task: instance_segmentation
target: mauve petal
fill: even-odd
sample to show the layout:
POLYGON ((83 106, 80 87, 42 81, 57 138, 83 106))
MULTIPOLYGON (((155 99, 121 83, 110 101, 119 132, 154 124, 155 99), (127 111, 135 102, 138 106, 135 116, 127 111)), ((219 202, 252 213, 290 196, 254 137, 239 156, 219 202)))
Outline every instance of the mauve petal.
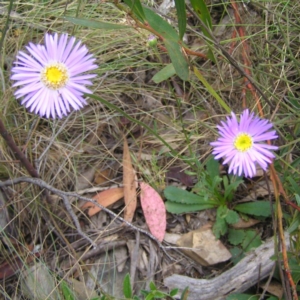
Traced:
POLYGON ((270 140, 278 138, 277 134, 276 136, 276 131, 273 131, 253 137, 254 142, 256 142, 270 140))
POLYGON ((64 62, 63 60, 64 52, 65 54, 65 49, 67 44, 68 36, 67 34, 62 34, 60 37, 58 44, 58 48, 57 57, 58 61, 63 62, 64 62))
POLYGON ((65 63, 69 56, 71 52, 73 47, 76 40, 74 37, 71 37, 67 43, 66 47, 62 56, 62 62, 64 62, 65 63))
MULTIPOLYGON (((91 79, 96 77, 98 75, 96 74, 87 74, 79 76, 75 77, 72 77, 71 80, 75 82, 77 82, 83 80, 91 79)), ((93 83, 90 81, 89 81, 89 82, 93 83)))
POLYGON ((79 64, 71 69, 70 68, 70 73, 72 77, 85 72, 93 70, 97 67, 96 66, 92 64, 89 63, 91 62, 85 62, 87 63, 79 64))

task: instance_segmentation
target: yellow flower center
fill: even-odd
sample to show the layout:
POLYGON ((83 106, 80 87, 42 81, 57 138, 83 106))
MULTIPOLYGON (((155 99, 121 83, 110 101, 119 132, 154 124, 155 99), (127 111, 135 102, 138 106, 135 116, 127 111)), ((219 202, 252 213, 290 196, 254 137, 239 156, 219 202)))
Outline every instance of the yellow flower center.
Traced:
POLYGON ((252 137, 248 134, 244 133, 242 133, 238 135, 235 140, 234 143, 235 148, 239 151, 244 152, 248 151, 252 146, 253 145, 253 141, 252 137))
POLYGON ((44 68, 41 73, 41 81, 49 88, 55 90, 59 89, 65 86, 69 80, 69 76, 68 71, 65 65, 61 63, 51 63, 44 68))

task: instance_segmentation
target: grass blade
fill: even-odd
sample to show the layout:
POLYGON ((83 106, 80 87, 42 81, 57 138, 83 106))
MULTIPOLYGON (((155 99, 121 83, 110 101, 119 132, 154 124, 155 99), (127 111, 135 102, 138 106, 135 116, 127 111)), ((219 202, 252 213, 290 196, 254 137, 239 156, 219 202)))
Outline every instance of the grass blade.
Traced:
POLYGON ((91 28, 108 30, 125 29, 129 29, 130 27, 125 25, 109 23, 98 21, 94 21, 86 19, 71 17, 64 17, 64 19, 74 24, 91 28))
POLYGON ((146 19, 143 7, 142 6, 140 0, 124 0, 124 3, 127 4, 132 11, 139 20, 143 23, 144 23, 145 19, 146 19))
POLYGON ((179 37, 181 41, 183 37, 186 30, 186 14, 185 1, 183 0, 175 0, 175 5, 177 13, 178 22, 179 36, 179 37))
POLYGON ((199 70, 195 67, 194 68, 194 72, 197 77, 203 84, 207 89, 209 92, 218 102, 226 111, 226 112, 231 113, 232 110, 230 108, 224 101, 217 93, 213 88, 206 80, 202 75, 199 70))

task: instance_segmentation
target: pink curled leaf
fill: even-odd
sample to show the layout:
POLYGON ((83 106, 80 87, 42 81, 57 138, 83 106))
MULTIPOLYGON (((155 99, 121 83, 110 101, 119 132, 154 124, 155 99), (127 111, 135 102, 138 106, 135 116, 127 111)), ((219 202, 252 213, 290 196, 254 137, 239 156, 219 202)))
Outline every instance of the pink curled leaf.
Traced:
POLYGON ((141 201, 141 205, 144 213, 145 219, 151 233, 161 242, 164 238, 166 227, 166 211, 164 203, 162 199, 155 189, 142 181, 140 184, 141 191, 141 195, 140 197, 141 201))

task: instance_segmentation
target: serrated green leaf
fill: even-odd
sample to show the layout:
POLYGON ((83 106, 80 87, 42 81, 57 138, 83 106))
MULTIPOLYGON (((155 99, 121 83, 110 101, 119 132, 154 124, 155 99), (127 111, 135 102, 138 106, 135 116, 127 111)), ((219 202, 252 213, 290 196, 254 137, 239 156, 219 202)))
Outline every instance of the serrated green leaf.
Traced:
POLYGON ((228 209, 227 213, 226 218, 225 217, 227 223, 230 224, 234 224, 238 222, 240 218, 239 217, 238 213, 235 212, 235 211, 228 209))
POLYGON ((228 241, 233 245, 238 245, 242 243, 245 237, 245 230, 235 229, 229 229, 228 232, 228 241))
POLYGON ((218 239, 223 235, 227 233, 228 227, 228 226, 224 218, 217 218, 213 226, 213 232, 216 238, 217 239, 218 239))
POLYGON ((70 288, 68 284, 64 281, 61 281, 60 288, 61 286, 62 295, 63 293, 64 300, 75 300, 75 296, 73 292, 70 288))
POLYGON ((241 245, 245 252, 247 252, 260 246, 262 243, 260 236, 258 235, 256 231, 252 230, 249 230, 245 231, 245 237, 241 245))
POLYGON ((146 19, 143 6, 142 5, 140 1, 141 0, 124 0, 124 2, 130 9, 139 20, 139 22, 140 20, 143 24, 146 19))
POLYGON ((170 186, 164 189, 164 196, 169 200, 173 202, 175 202, 186 205, 188 204, 207 205, 210 207, 213 207, 218 204, 217 202, 213 201, 207 201, 205 200, 200 196, 179 188, 172 186, 170 186))
POLYGON ((227 233, 228 227, 226 220, 225 221, 227 211, 228 209, 227 207, 222 205, 218 207, 217 212, 216 220, 213 226, 213 232, 217 239, 221 238, 219 237, 227 233))
POLYGON ((165 202, 166 209, 168 212, 176 214, 187 213, 191 212, 195 212, 207 209, 213 208, 215 206, 211 204, 184 204, 168 201, 165 202))
POLYGON ((152 80, 156 83, 158 84, 159 83, 170 78, 171 77, 176 74, 176 72, 172 63, 170 63, 153 76, 152 80))
POLYGON ((271 216, 271 212, 270 203, 269 201, 257 201, 255 202, 251 202, 239 204, 234 207, 235 210, 243 213, 251 215, 256 216, 268 217, 271 216))
POLYGON ((124 278, 123 285, 123 293, 125 297, 125 298, 129 299, 132 298, 132 289, 130 279, 130 275, 127 273, 124 278))
POLYGON ((99 21, 94 21, 86 19, 71 17, 69 17, 65 16, 64 19, 76 25, 84 26, 86 27, 98 29, 111 30, 129 29, 131 27, 124 25, 116 24, 103 22, 99 21))
POLYGON ((213 88, 203 76, 199 70, 195 67, 194 68, 194 72, 197 77, 203 84, 206 87, 208 91, 218 102, 226 111, 226 112, 230 114, 231 113, 231 109, 229 107, 224 101, 217 93, 213 88))
POLYGON ((175 5, 177 13, 178 23, 179 35, 181 41, 183 37, 186 30, 186 13, 185 0, 175 0, 175 5))

